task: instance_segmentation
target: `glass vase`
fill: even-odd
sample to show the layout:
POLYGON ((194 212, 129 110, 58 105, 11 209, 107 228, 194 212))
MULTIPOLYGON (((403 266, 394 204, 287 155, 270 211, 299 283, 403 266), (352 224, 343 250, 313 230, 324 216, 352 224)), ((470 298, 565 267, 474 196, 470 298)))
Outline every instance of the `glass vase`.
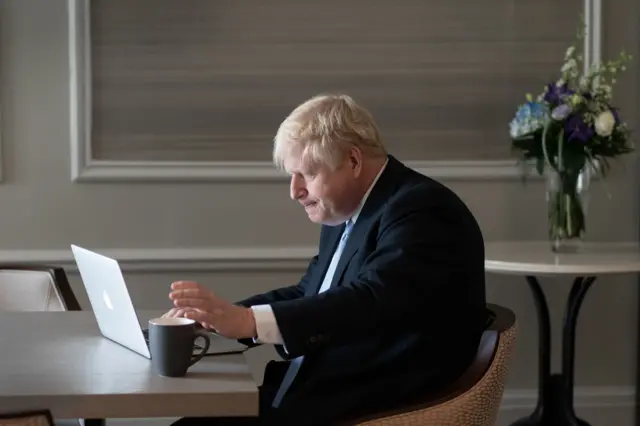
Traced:
POLYGON ((591 167, 586 166, 576 171, 557 171, 549 168, 546 178, 546 195, 548 214, 548 234, 553 252, 576 252, 581 249, 586 231, 586 222, 589 192, 593 171, 591 167))

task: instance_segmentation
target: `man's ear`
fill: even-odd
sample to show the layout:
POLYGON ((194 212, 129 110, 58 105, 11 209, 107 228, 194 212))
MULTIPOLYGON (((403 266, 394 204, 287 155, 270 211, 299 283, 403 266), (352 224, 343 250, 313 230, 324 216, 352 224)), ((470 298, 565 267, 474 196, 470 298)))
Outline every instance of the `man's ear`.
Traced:
POLYGON ((362 172, 362 168, 363 164, 362 165, 363 157, 362 152, 359 148, 355 147, 351 147, 348 153, 348 165, 355 177, 359 176, 362 172))

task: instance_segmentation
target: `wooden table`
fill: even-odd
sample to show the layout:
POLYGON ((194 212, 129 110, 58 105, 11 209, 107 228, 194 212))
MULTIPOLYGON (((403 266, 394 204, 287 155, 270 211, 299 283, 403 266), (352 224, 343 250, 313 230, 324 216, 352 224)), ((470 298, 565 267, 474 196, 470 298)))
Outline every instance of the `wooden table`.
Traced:
POLYGON ((532 292, 537 312, 539 324, 539 393, 537 407, 531 415, 516 422, 513 426, 534 426, 543 425, 566 426, 589 426, 587 422, 577 417, 574 411, 573 401, 575 344, 575 333, 578 314, 585 295, 598 276, 607 274, 640 273, 640 249, 637 243, 615 243, 585 244, 584 249, 576 253, 553 253, 549 242, 497 242, 486 244, 485 270, 489 272, 524 276, 532 292), (562 372, 551 374, 551 331, 549 310, 544 293, 538 281, 538 276, 571 276, 574 280, 567 302, 562 334, 562 372))
MULTIPOLYGON (((104 418, 166 417, 205 416, 258 416, 258 390, 244 356, 240 354, 206 357, 190 368, 186 376, 181 378, 165 378, 152 372, 149 360, 101 336, 92 311, 76 312, 0 312, 0 412, 11 412, 38 409, 50 409, 55 418, 72 418, 95 419, 91 424, 101 424, 104 418)), ((149 318, 157 316, 162 312, 142 311, 138 314, 144 325, 149 318)))

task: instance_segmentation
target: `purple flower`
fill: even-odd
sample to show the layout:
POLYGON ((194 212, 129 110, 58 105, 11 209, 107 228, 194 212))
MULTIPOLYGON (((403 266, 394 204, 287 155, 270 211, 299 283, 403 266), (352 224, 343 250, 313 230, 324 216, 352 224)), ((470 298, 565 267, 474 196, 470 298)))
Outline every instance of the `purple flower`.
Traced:
POLYGON ((588 124, 584 122, 583 118, 579 114, 574 114, 566 121, 565 126, 565 130, 569 136, 568 141, 578 140, 584 143, 588 142, 592 138, 594 134, 594 130, 588 124))
POLYGON ((618 108, 612 107, 610 107, 610 109, 615 119, 615 123, 618 124, 621 122, 620 117, 618 112, 618 108))
POLYGON ((569 89, 567 84, 565 83, 559 86, 555 83, 551 83, 547 85, 547 86, 543 100, 551 105, 555 105, 562 102, 564 98, 570 95, 574 94, 574 91, 569 89))

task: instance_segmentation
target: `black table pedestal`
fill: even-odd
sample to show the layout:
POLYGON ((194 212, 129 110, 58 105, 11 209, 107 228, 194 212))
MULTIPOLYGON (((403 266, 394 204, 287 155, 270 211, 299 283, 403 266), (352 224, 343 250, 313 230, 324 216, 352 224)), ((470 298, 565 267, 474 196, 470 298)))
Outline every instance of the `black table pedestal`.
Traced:
POLYGON ((596 277, 577 277, 574 281, 566 304, 562 335, 562 373, 551 374, 551 330, 549 310, 545 296, 537 279, 532 276, 527 276, 526 280, 532 292, 537 312, 539 329, 539 382, 537 407, 531 415, 515 422, 511 426, 591 426, 587 422, 578 418, 574 412, 573 401, 575 345, 575 337, 576 323, 581 305, 588 290, 594 282, 596 277))

